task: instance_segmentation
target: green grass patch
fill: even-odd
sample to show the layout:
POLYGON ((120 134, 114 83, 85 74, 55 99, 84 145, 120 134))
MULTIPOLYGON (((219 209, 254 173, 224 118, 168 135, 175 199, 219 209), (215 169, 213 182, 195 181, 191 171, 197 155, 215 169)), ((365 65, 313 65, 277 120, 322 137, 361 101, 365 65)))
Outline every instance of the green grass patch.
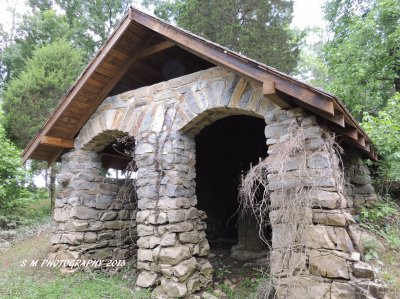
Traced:
POLYGON ((9 250, 3 253, 0 257, 0 267, 2 270, 0 273, 0 298, 41 298, 75 298, 111 298, 122 298, 143 299, 152 298, 149 291, 134 291, 135 276, 135 272, 132 268, 128 266, 116 274, 107 273, 103 273, 95 271, 79 272, 67 274, 62 274, 57 268, 39 267, 21 267, 23 260, 27 260, 29 265, 31 260, 41 260, 46 259, 50 249, 49 242, 49 232, 45 232, 33 238, 17 243, 9 250))

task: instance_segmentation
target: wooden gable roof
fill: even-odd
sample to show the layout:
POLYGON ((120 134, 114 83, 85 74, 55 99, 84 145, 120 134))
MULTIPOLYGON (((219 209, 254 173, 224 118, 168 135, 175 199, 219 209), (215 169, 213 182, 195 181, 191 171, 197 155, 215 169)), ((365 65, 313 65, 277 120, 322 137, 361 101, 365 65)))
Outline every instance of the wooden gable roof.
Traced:
POLYGON ((67 149, 73 148, 73 140, 87 121, 106 97, 191 73, 217 65, 245 77, 262 82, 265 95, 282 107, 300 106, 319 116, 326 126, 339 133, 343 141, 354 145, 370 158, 376 160, 377 156, 368 137, 351 114, 336 96, 306 84, 274 69, 174 26, 134 8, 130 8, 128 13, 74 84, 66 93, 41 129, 26 147, 22 155, 24 162, 28 159, 44 160, 51 163, 59 159, 60 155, 67 149), (159 67, 166 63, 172 63, 178 58, 186 68, 174 73, 166 73, 159 67))

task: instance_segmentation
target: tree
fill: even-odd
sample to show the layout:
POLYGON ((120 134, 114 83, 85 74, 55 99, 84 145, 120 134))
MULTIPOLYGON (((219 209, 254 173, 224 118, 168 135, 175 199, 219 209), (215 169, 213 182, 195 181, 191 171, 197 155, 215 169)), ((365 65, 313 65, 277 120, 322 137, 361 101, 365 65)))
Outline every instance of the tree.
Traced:
POLYGON ((0 124, 0 145, 1 143, 0 152, 0 214, 4 215, 8 215, 16 210, 20 206, 17 202, 25 198, 30 194, 23 187, 23 182, 25 181, 26 175, 21 165, 20 151, 7 139, 3 128, 0 124))
POLYGON ((127 0, 97 0, 93 1, 73 0, 28 0, 29 6, 35 11, 43 12, 49 9, 56 9, 61 10, 67 21, 70 29, 74 33, 73 40, 78 42, 86 51, 84 52, 90 54, 89 57, 104 43, 121 17, 127 10, 131 1, 127 0))
POLYGON ((396 91, 400 91, 400 7, 397 0, 363 0, 353 1, 329 0, 325 7, 325 16, 328 21, 332 37, 324 48, 324 58, 327 64, 329 77, 333 80, 325 88, 341 97, 356 117, 360 120, 365 111, 376 115, 379 110, 383 109, 396 91))
POLYGON ((41 13, 24 17, 22 22, 17 25, 11 37, 5 34, 3 35, 3 43, 6 45, 1 53, 0 60, 2 69, 1 74, 3 84, 7 84, 11 79, 18 76, 25 68, 26 61, 31 57, 36 48, 46 45, 60 39, 71 40, 72 34, 69 28, 65 17, 58 14, 53 10, 46 10, 41 13), (6 38, 8 42, 4 41, 6 38))
POLYGON ((383 194, 387 194, 393 181, 400 181, 400 99, 400 93, 398 93, 389 100, 387 106, 382 110, 378 112, 377 116, 374 116, 368 113, 365 113, 362 125, 377 148, 381 159, 378 165, 379 185, 382 189, 383 194))
MULTIPOLYGON (((62 96, 76 78, 83 67, 83 62, 82 53, 69 45, 69 43, 63 40, 59 40, 37 49, 34 53, 32 58, 27 61, 25 70, 22 71, 18 77, 12 79, 7 86, 3 94, 3 108, 6 114, 4 118, 4 124, 10 138, 20 147, 25 147, 30 140, 42 126, 47 118, 54 109, 62 96)), ((52 206, 54 206, 55 194, 55 184, 54 177, 56 167, 52 166, 50 174, 50 179, 49 190, 52 206)))
POLYGON ((194 33, 209 39, 231 49, 242 53, 254 59, 276 68, 284 72, 290 73, 295 69, 299 55, 299 43, 302 37, 301 33, 290 29, 293 10, 293 0, 228 0, 224 1, 212 0, 179 0, 175 1, 151 0, 144 0, 144 5, 148 7, 154 6, 156 15, 166 20, 173 21, 178 25, 194 33))
POLYGON ((47 118, 56 106, 61 97, 69 87, 83 68, 82 57, 81 53, 69 45, 66 41, 60 40, 37 49, 32 58, 27 61, 25 70, 21 72, 19 76, 11 80, 3 94, 3 108, 5 112, 4 123, 7 132, 10 138, 20 147, 25 147, 30 140, 42 126, 47 118))

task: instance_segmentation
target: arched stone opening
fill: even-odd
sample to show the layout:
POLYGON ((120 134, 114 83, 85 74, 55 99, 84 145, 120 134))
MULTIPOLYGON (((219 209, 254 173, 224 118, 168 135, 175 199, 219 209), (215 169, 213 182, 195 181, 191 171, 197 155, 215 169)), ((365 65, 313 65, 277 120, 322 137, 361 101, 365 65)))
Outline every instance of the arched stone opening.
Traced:
MULTIPOLYGON (((265 244, 260 240, 258 226, 255 216, 250 213, 241 216, 238 197, 242 176, 254 165, 267 156, 266 138, 264 134, 265 124, 264 119, 248 115, 233 115, 220 118, 203 129, 195 136, 196 148, 196 193, 198 201, 198 208, 207 214, 207 238, 210 244, 211 250, 219 254, 231 255, 235 259, 245 260, 263 256, 267 253, 265 244)), ((266 238, 271 240, 271 231, 266 231, 266 238)))
POLYGON ((125 261, 131 258, 135 253, 137 235, 135 218, 136 214, 136 192, 132 179, 126 178, 106 177, 108 168, 122 169, 129 164, 128 159, 132 160, 127 153, 134 150, 128 140, 134 140, 125 136, 123 143, 120 138, 126 134, 122 132, 104 132, 97 135, 84 147, 80 149, 74 149, 63 155, 60 172, 58 176, 59 188, 54 211, 55 231, 51 240, 52 246, 52 257, 59 259, 66 258, 93 259, 105 260, 110 259, 125 261))

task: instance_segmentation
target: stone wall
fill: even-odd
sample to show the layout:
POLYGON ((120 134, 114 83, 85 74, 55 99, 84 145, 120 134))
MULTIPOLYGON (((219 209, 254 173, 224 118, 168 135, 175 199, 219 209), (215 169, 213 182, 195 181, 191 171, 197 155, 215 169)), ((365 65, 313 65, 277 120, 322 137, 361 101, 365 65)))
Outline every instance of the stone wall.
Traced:
POLYGON ((271 196, 272 245, 271 270, 278 289, 279 298, 352 298, 369 287, 374 298, 380 298, 382 288, 374 282, 374 272, 368 264, 361 262, 349 227, 354 221, 351 215, 353 202, 357 202, 361 193, 365 201, 369 184, 356 178, 355 169, 364 170, 359 164, 347 164, 347 181, 356 184, 353 193, 346 194, 337 173, 339 160, 329 141, 329 133, 321 128, 314 117, 297 108, 287 110, 281 109, 262 94, 262 84, 243 78, 217 67, 107 98, 81 130, 75 141, 75 150, 63 156, 62 169, 58 179, 61 187, 56 204, 55 219, 58 225, 52 238, 53 256, 70 256, 76 258, 114 257, 122 249, 122 256, 133 255, 135 244, 138 248, 137 261, 138 276, 137 285, 144 288, 152 287, 158 298, 193 297, 193 293, 206 287, 211 282, 213 269, 207 258, 209 247, 205 232, 207 215, 196 208, 195 162, 196 158, 194 136, 210 123, 230 115, 249 115, 266 119, 265 135, 271 166, 280 154, 276 149, 279 143, 290 141, 289 129, 293 123, 302 128, 305 154, 291 157, 285 164, 284 180, 278 177, 274 166, 269 169, 271 196), (120 183, 100 176, 101 166, 97 152, 116 137, 126 134, 133 136, 136 142, 134 159, 138 170, 137 188, 138 210, 135 221, 135 201, 119 201, 120 183), (313 204, 298 210, 303 212, 306 223, 306 233, 296 236, 297 247, 289 256, 283 254, 288 246, 283 238, 287 224, 279 220, 282 200, 291 200, 282 196, 282 191, 296 184, 302 186, 313 204), (295 285, 290 285, 285 279, 285 270, 298 269, 295 285), (135 231, 137 225, 137 242, 127 234, 135 231))
POLYGON ((131 258, 135 254, 136 238, 136 199, 132 181, 112 179, 101 175, 102 171, 100 157, 96 152, 89 152, 81 150, 75 150, 63 155, 62 160, 62 166, 57 177, 59 188, 55 204, 54 217, 56 224, 51 239, 51 253, 50 258, 61 259, 92 259, 103 260, 114 259, 118 260, 131 258))
POLYGON ((373 186, 372 187, 370 172, 368 168, 364 163, 362 159, 360 154, 356 152, 351 152, 349 149, 342 157, 344 166, 345 184, 347 197, 352 201, 352 207, 354 207, 356 213, 359 213, 362 207, 372 207, 378 199, 373 186))
MULTIPOLYGON (((273 230, 271 260, 271 270, 278 293, 278 298, 368 298, 383 298, 384 292, 383 286, 376 282, 373 268, 368 264, 361 261, 357 243, 350 226, 356 226, 352 214, 353 201, 346 194, 338 156, 333 147, 331 134, 318 125, 314 116, 309 116, 300 108, 286 110, 278 109, 267 113, 265 118, 267 125, 265 131, 269 148, 268 164, 270 165, 268 178, 271 191, 270 197, 272 209, 270 216, 273 230), (299 142, 291 156, 284 161, 278 162, 282 155, 282 149, 289 147, 295 138, 289 132, 294 128, 298 128, 299 142), (289 206, 284 202, 293 200, 296 195, 292 190, 297 190, 304 201, 297 201, 292 211, 282 210, 283 206, 289 206), (301 229, 292 228, 293 222, 297 215, 300 220, 301 229), (295 239, 287 235, 295 232, 295 239), (291 217, 283 217, 287 213, 292 213, 291 217), (278 171, 283 168, 283 175, 278 171), (288 247, 292 248, 289 252, 288 247)), ((357 183, 354 194, 363 194, 371 180, 365 175, 362 181, 357 175, 363 170, 366 175, 366 170, 357 158, 357 164, 352 164, 346 174, 351 177, 351 183, 357 183)))

